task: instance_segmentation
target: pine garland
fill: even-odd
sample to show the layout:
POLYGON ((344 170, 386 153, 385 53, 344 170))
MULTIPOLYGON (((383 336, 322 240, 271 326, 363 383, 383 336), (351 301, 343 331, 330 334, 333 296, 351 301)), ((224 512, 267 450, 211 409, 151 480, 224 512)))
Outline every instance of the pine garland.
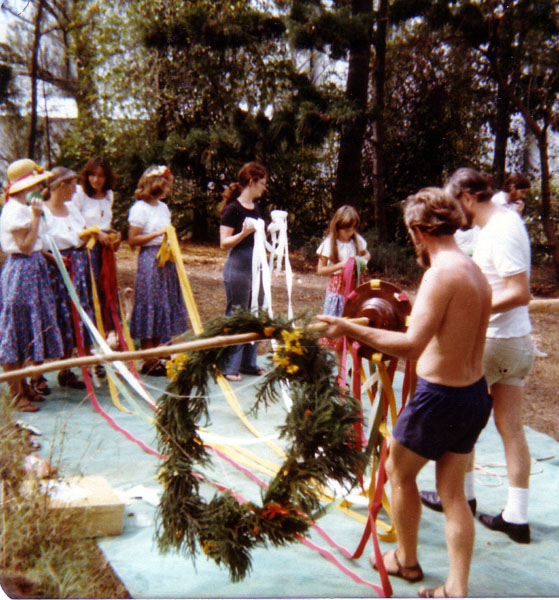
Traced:
POLYGON ((219 335, 255 332, 278 341, 271 368, 258 389, 251 413, 278 401, 280 381, 289 381, 293 405, 279 434, 287 443, 287 458, 268 488, 263 491, 261 506, 251 503, 240 504, 230 493, 216 494, 208 503, 200 493, 199 479, 193 474, 197 467, 210 464, 210 456, 198 434, 198 427, 207 424, 209 417, 207 402, 210 378, 217 379, 217 367, 225 362, 232 348, 222 347, 180 355, 167 363, 171 382, 160 400, 158 418, 158 449, 169 458, 161 467, 159 477, 164 489, 157 515, 157 542, 160 550, 181 552, 194 560, 200 549, 218 564, 224 564, 229 570, 232 581, 241 581, 251 569, 251 550, 258 546, 280 546, 294 542, 308 532, 314 513, 319 513, 321 506, 317 491, 332 480, 349 490, 357 483, 357 474, 363 471, 367 456, 353 440, 355 425, 361 420, 359 402, 338 387, 333 376, 335 362, 332 354, 318 344, 318 335, 310 330, 306 321, 300 329, 281 317, 273 319, 263 313, 258 317, 248 312, 238 312, 231 316, 212 321, 198 340, 219 335))

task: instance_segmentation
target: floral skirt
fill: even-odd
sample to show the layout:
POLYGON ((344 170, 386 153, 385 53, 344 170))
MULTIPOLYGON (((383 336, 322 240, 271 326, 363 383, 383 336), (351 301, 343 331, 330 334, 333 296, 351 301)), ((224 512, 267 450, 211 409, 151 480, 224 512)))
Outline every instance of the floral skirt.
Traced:
POLYGON ((63 343, 57 323, 55 300, 50 285, 46 261, 39 251, 30 255, 12 254, 8 256, 3 266, 0 278, 1 299, 0 314, 0 363, 23 363, 27 361, 41 362, 46 359, 62 357, 63 353, 63 343))
POLYGON ((174 336, 184 333, 188 327, 188 323, 186 309, 181 292, 175 264, 168 261, 163 267, 159 267, 156 256, 160 246, 143 246, 139 254, 135 290, 134 305, 131 322, 130 331, 133 337, 139 339, 146 339, 159 338, 160 343, 166 343, 174 336))
MULTIPOLYGON (((340 272, 331 275, 325 297, 323 309, 323 314, 337 317, 341 317, 343 313, 345 301, 344 296, 345 289, 344 288, 343 274, 340 272)), ((343 338, 332 340, 328 338, 321 338, 319 341, 322 346, 330 348, 340 353, 343 345, 343 338)), ((355 289, 355 275, 351 285, 351 289, 355 289)))
MULTIPOLYGON (((57 321, 62 337, 66 356, 77 346, 72 313, 72 302, 57 265, 48 261, 48 268, 51 284, 56 301, 57 321)), ((69 271, 81 306, 95 324, 92 298, 90 294, 90 271, 88 255, 86 251, 72 248, 61 251, 62 256, 70 261, 69 271)), ((91 338, 87 329, 82 322, 81 333, 84 345, 91 345, 91 338)))

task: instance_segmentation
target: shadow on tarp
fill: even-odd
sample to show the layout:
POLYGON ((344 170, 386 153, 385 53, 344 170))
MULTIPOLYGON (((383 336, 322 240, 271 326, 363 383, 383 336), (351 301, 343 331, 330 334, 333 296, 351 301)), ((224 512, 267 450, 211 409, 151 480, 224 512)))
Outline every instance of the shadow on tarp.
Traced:
MULTIPOLYGON (((279 548, 258 549, 252 552, 252 571, 242 582, 232 583, 227 572, 201 553, 195 560, 174 554, 160 555, 155 542, 155 507, 149 503, 150 493, 156 495, 162 491, 155 479, 160 462, 113 429, 94 411, 84 392, 58 388, 54 374, 47 376, 53 391, 38 413, 21 415, 22 420, 42 430, 40 454, 57 466, 64 475, 103 475, 117 492, 145 497, 131 499, 126 507, 122 535, 115 537, 99 539, 98 543, 113 568, 134 598, 234 598, 375 597, 374 590, 353 580, 316 552, 299 543, 279 548)), ((517 545, 502 533, 489 531, 476 521, 476 538, 470 578, 470 596, 475 597, 550 597, 559 595, 559 576, 557 568, 557 544, 559 529, 559 444, 549 437, 526 428, 533 459, 530 498, 531 545, 517 545)), ((497 514, 506 502, 507 484, 502 443, 491 421, 480 437, 476 453, 478 511, 497 514)), ((424 510, 419 535, 419 558, 426 576, 422 583, 412 584, 391 577, 395 597, 415 597, 421 585, 431 587, 443 583, 448 569, 442 514, 424 510)), ((223 435, 255 441, 222 398, 217 387, 213 385, 210 402, 211 431, 223 435)), ((337 542, 353 552, 357 546, 365 526, 338 510, 332 510, 318 523, 337 542)), ((96 390, 101 405, 118 423, 151 447, 156 449, 154 428, 147 420, 115 410, 105 386, 96 390)), ((206 475, 260 503, 260 489, 226 463, 216 458, 206 475)), ((348 568, 367 580, 380 585, 378 573, 370 568, 367 558, 373 547, 370 541, 361 559, 347 560, 313 531, 311 541, 329 550, 348 568)), ((280 403, 266 410, 262 409, 254 423, 264 437, 276 433, 276 427, 285 421, 285 407, 280 403)), ((233 385, 243 409, 247 412, 253 404, 255 378, 245 377, 242 383, 233 385)), ((266 444, 258 443, 246 447, 259 455, 280 464, 281 460, 266 444)), ((420 488, 434 490, 434 467, 428 464, 419 476, 420 488)), ((146 378, 146 382, 163 390, 166 378, 146 378)), ((392 548, 392 543, 380 543, 384 552, 392 548)), ((216 492, 207 485, 208 499, 216 492)), ((364 516, 365 508, 354 506, 364 516)), ((144 405, 146 414, 150 414, 149 406, 144 405)), ((151 390, 155 399, 160 392, 151 390)))

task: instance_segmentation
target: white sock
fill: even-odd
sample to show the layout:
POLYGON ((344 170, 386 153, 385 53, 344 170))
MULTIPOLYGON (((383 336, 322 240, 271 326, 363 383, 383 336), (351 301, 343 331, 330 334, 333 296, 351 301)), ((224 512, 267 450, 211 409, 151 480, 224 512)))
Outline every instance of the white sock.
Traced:
POLYGON ((509 523, 520 524, 524 524, 528 523, 528 506, 529 488, 521 488, 509 487, 507 503, 502 515, 503 519, 509 523))
POLYGON ((466 472, 465 479, 465 494, 467 502, 475 499, 474 480, 474 472, 472 471, 470 472, 466 472))

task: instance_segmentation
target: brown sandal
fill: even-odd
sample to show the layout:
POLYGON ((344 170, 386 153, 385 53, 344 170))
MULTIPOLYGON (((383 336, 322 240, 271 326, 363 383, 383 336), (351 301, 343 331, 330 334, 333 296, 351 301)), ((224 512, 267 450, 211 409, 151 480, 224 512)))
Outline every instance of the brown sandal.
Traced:
MULTIPOLYGON (((393 572, 386 570, 387 574, 391 576, 395 576, 403 579, 411 583, 417 582, 423 579, 424 575, 421 567, 418 562, 412 566, 403 566, 400 562, 397 555, 397 550, 392 550, 397 569, 397 570, 393 572)), ((374 559, 374 552, 369 557, 369 561, 372 567, 376 570, 379 570, 374 559)), ((383 561, 384 559, 389 553, 385 553, 383 556, 383 561)))
POLYGON ((26 383, 28 382, 22 381, 23 390, 22 394, 29 400, 33 402, 44 402, 45 400, 44 396, 37 391, 33 385, 26 383))
POLYGON ((14 409, 21 412, 36 412, 40 410, 40 408, 30 402, 25 393, 20 393, 13 396, 11 400, 11 404, 14 409))

